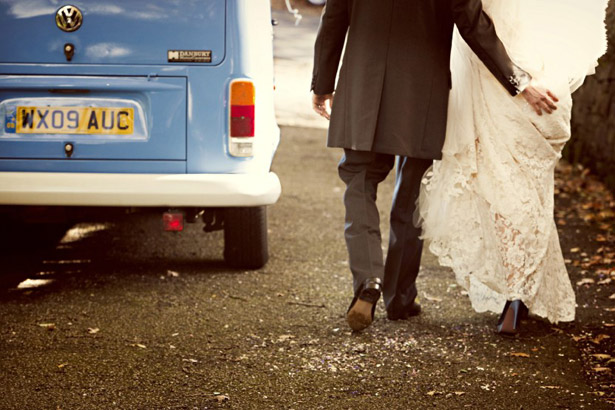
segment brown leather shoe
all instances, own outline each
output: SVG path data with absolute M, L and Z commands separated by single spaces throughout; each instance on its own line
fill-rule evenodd
M 353 300 L 346 316 L 347 323 L 353 331 L 361 331 L 370 326 L 373 321 L 375 308 L 381 293 L 381 280 L 378 278 L 370 278 L 365 281 L 358 293 Z

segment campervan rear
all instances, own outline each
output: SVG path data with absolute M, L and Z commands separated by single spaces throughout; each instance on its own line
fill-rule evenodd
M 225 260 L 234 267 L 261 268 L 268 259 L 266 206 L 276 202 L 281 192 L 279 178 L 269 169 L 280 138 L 273 108 L 273 67 L 271 13 L 268 0 L 130 0 L 71 0 L 66 3 L 48 0 L 7 0 L 0 2 L 0 28 L 3 40 L 0 44 L 0 203 L 5 211 L 33 207 L 118 207 L 156 209 L 164 212 L 167 229 L 181 229 L 184 220 L 202 216 L 206 223 L 206 230 L 225 229 Z

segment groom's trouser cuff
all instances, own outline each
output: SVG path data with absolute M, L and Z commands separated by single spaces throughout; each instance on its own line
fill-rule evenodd
M 433 161 L 424 159 L 400 157 L 397 166 L 396 184 L 391 213 L 389 246 L 386 260 L 383 296 L 387 311 L 394 313 L 407 311 L 412 305 L 417 295 L 415 282 L 419 272 L 423 243 L 420 237 L 422 230 L 414 225 L 414 217 L 417 201 L 420 191 L 421 181 L 426 170 L 432 165 Z

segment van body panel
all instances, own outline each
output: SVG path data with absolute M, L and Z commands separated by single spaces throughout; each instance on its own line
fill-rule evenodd
M 159 0 L 155 1 L 141 0 L 120 1 L 110 0 L 103 2 L 96 0 L 72 0 L 67 3 L 45 0 L 24 1 L 20 0 L 5 0 L 0 3 L 0 28 L 7 33 L 10 41 L 0 41 L 0 62 L 38 64 L 110 64 L 133 65 L 188 64 L 218 65 L 225 59 L 226 21 L 226 0 L 186 1 Z M 72 32 L 65 32 L 56 25 L 56 14 L 63 5 L 74 5 L 82 15 L 81 27 Z M 170 62 L 168 51 L 210 51 L 210 61 L 196 62 Z M 64 51 L 65 44 L 74 45 L 74 54 L 69 62 Z

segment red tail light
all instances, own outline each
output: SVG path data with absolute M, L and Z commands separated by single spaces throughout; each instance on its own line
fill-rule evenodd
M 231 137 L 254 137 L 254 117 L 255 109 L 254 105 L 250 106 L 234 105 L 231 108 Z
M 184 213 L 177 211 L 170 211 L 163 214 L 163 227 L 165 231 L 182 231 L 184 227 Z
M 255 135 L 255 87 L 253 81 L 240 79 L 232 81 L 230 87 L 230 151 L 231 155 L 242 157 L 253 156 L 253 138 Z

